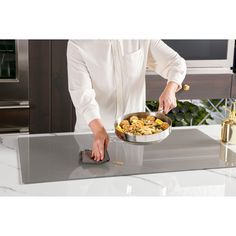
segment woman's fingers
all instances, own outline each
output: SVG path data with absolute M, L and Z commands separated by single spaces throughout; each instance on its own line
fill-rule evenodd
M 102 141 L 98 140 L 97 142 L 96 140 L 93 146 L 92 157 L 95 161 L 99 161 L 104 159 L 104 143 Z
M 159 101 L 159 106 L 158 111 L 163 112 L 165 114 L 167 114 L 168 113 L 170 109 L 170 105 L 169 102 L 161 99 Z
M 94 139 L 92 149 L 92 156 L 95 161 L 99 161 L 104 159 L 104 153 L 105 148 L 107 148 L 109 141 L 109 136 L 107 134 L 105 129 L 103 128 L 94 134 Z
M 98 146 L 98 150 L 99 154 L 98 161 L 103 160 L 104 156 L 104 142 L 103 142 L 100 140 L 99 139 Z
M 175 109 L 173 108 L 177 107 L 177 104 L 175 103 L 171 105 L 171 109 L 169 110 Z
M 99 157 L 99 153 L 98 148 L 96 144 L 96 143 L 93 144 L 92 153 L 92 160 L 93 158 L 96 162 Z
M 157 110 L 163 110 L 166 115 L 169 111 L 177 106 L 176 102 L 176 98 L 175 94 L 176 90 L 171 89 L 168 87 L 166 87 L 159 98 L 159 109 Z M 171 83 L 168 83 L 168 85 L 171 85 Z
M 164 110 L 164 101 L 161 99 L 159 99 L 159 104 L 158 111 L 163 112 Z
M 168 102 L 164 102 L 164 114 L 167 114 L 168 113 L 170 108 L 170 104 Z
M 173 103 L 167 103 L 166 105 L 165 103 L 164 113 L 167 114 L 174 108 L 177 106 Z
M 165 113 L 163 114 L 168 114 L 170 110 L 171 110 L 177 106 L 176 99 L 172 99 L 168 98 L 164 99 L 161 98 L 159 101 L 159 106 L 158 111 L 162 111 Z
M 176 100 L 175 100 L 173 101 L 172 101 L 169 103 L 168 112 L 170 111 L 177 106 Z

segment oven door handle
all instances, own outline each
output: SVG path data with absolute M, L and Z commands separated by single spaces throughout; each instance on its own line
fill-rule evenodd
M 27 133 L 29 132 L 29 128 L 27 127 L 8 127 L 6 128 L 0 128 L 0 133 Z
M 3 109 L 25 109 L 29 108 L 29 105 L 25 106 L 26 105 L 20 105 L 18 106 L 0 106 L 0 110 Z
M 28 101 L 16 101 L 12 102 L 5 102 L 7 103 L 1 102 L 0 105 L 0 109 L 25 109 L 30 108 L 29 103 Z

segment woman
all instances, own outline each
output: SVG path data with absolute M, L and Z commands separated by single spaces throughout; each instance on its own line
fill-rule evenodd
M 177 53 L 160 40 L 69 40 L 68 44 L 67 53 L 68 72 L 69 90 L 76 112 L 77 121 L 75 127 L 75 132 L 92 131 L 94 138 L 92 148 L 92 158 L 97 161 L 103 160 L 105 147 L 106 149 L 109 141 L 107 130 L 113 130 L 114 120 L 124 114 L 135 112 L 145 111 L 145 103 L 146 99 L 145 88 L 145 72 L 147 67 L 153 70 L 167 80 L 166 86 L 159 99 L 159 110 L 163 110 L 165 115 L 176 106 L 176 99 L 175 94 L 180 88 L 186 74 L 186 65 L 184 59 L 180 57 Z

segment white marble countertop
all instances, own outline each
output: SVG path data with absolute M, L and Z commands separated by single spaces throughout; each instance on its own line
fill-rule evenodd
M 20 172 L 17 159 L 16 147 L 18 134 L 4 134 L 0 136 L 0 195 L 11 196 L 63 196 L 67 195 L 72 196 L 236 196 L 236 168 L 214 169 L 209 170 L 189 171 L 165 173 L 140 175 L 101 178 L 82 180 L 73 180 L 56 182 L 33 184 L 20 184 Z M 197 128 L 218 141 L 220 138 L 220 125 L 210 125 L 208 126 L 198 126 Z M 236 145 L 231 145 L 230 149 L 236 152 Z

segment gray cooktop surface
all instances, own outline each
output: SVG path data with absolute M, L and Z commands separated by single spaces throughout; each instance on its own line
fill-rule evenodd
M 18 141 L 19 147 L 18 153 L 20 162 L 22 183 L 33 183 L 79 179 L 102 177 L 166 172 L 177 171 L 195 170 L 231 167 L 236 166 L 236 154 L 223 145 L 196 129 L 189 129 L 187 130 L 173 130 L 169 137 L 162 142 L 145 146 L 134 145 L 121 141 L 113 134 L 110 135 L 110 142 L 108 150 L 110 161 L 101 165 L 89 165 L 79 163 L 79 151 L 91 148 L 92 139 L 92 135 L 86 134 L 51 135 L 26 137 L 19 137 Z

